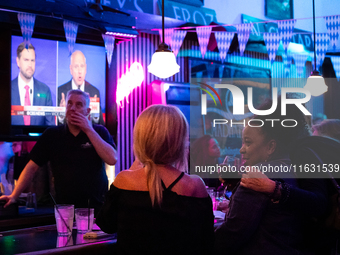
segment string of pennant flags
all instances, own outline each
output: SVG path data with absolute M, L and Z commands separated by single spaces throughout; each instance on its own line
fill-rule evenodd
M 297 19 L 272 21 L 269 22 L 278 24 L 278 32 L 269 33 L 267 32 L 262 33 L 268 54 L 269 61 L 273 64 L 275 60 L 278 49 L 281 41 L 284 49 L 283 61 L 285 72 L 289 72 L 292 59 L 294 59 L 298 75 L 302 75 L 303 69 L 309 55 L 307 54 L 292 54 L 288 52 L 288 47 L 294 34 L 294 30 Z M 312 37 L 315 42 L 316 65 L 315 70 L 319 69 L 323 62 L 328 48 L 331 47 L 335 50 L 340 34 L 340 15 L 323 17 L 328 33 L 316 33 L 316 38 Z M 243 56 L 249 37 L 252 32 L 254 23 L 235 24 L 236 32 L 213 32 L 216 40 L 220 59 L 222 63 L 226 61 L 231 43 L 236 33 L 237 34 L 240 52 L 240 55 Z M 169 45 L 176 56 L 177 56 L 186 35 L 188 31 L 180 29 L 169 28 L 164 30 L 165 43 Z M 27 13 L 18 13 L 18 19 L 21 28 L 23 40 L 27 49 L 31 39 L 34 27 L 36 14 Z M 213 26 L 203 26 L 195 28 L 197 35 L 200 50 L 203 60 L 206 53 Z M 65 34 L 68 44 L 69 53 L 72 54 L 77 35 L 78 27 L 77 23 L 65 20 L 63 23 Z M 109 67 L 112 60 L 112 54 L 114 49 L 115 37 L 112 35 L 102 35 L 104 42 Z M 340 57 L 332 55 L 331 59 L 337 78 L 340 79 Z M 160 38 L 162 39 L 162 30 L 159 29 Z
M 310 54 L 291 54 L 288 50 L 289 45 L 294 34 L 294 30 L 297 19 L 291 19 L 291 20 L 269 21 L 273 23 L 277 23 L 278 31 L 270 33 L 268 32 L 263 32 L 262 36 L 264 40 L 268 54 L 269 61 L 273 64 L 275 60 L 278 49 L 281 42 L 284 50 L 283 56 L 283 61 L 285 72 L 289 72 L 292 59 L 294 59 L 299 77 L 303 74 L 303 69 Z M 236 32 L 212 32 L 213 27 L 221 25 L 203 26 L 195 28 L 202 58 L 204 60 L 211 33 L 214 34 L 219 52 L 219 56 L 222 63 L 226 61 L 228 52 L 232 41 L 236 33 L 238 39 L 240 54 L 240 56 L 243 56 L 248 40 L 253 28 L 253 23 L 235 24 Z M 316 67 L 314 67 L 314 63 L 312 60 L 314 68 L 319 69 L 324 60 L 327 50 L 330 46 L 335 50 L 339 38 L 340 30 L 340 15 L 331 16 L 323 17 L 327 28 L 327 33 L 316 33 L 315 45 L 316 63 Z M 179 37 L 175 34 L 186 31 L 184 30 L 171 28 L 169 29 L 165 29 L 165 42 L 171 46 L 175 44 L 180 47 L 185 37 Z M 334 56 L 332 59 L 333 66 L 338 80 L 340 77 L 340 57 Z M 160 36 L 162 37 L 162 30 L 159 29 Z M 178 52 L 177 47 L 175 56 Z M 314 40 L 313 35 L 311 40 Z
M 18 13 L 18 20 L 20 24 L 22 34 L 24 43 L 26 48 L 28 49 L 33 32 L 34 28 L 35 20 L 36 15 L 29 13 Z M 66 39 L 68 43 L 68 48 L 70 56 L 73 52 L 78 30 L 78 24 L 72 21 L 64 20 L 63 25 Z M 115 36 L 111 35 L 102 34 L 104 42 L 106 53 L 109 68 L 112 60 L 113 49 L 114 51 Z

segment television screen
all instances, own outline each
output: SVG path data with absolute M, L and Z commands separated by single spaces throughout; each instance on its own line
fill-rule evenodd
M 200 101 L 201 95 L 201 91 L 198 86 L 193 85 L 185 83 L 179 84 L 181 83 L 167 83 L 169 87 L 166 92 L 166 104 L 175 106 L 179 108 L 186 118 L 188 123 L 190 127 L 190 138 L 193 139 L 203 135 L 203 131 L 201 128 L 203 125 L 201 114 L 201 105 Z
M 64 123 L 65 103 L 67 92 L 72 89 L 79 89 L 86 92 L 90 95 L 90 100 L 91 114 L 93 123 L 104 124 L 105 114 L 105 91 L 106 61 L 105 48 L 98 46 L 79 44 L 75 44 L 72 56 L 70 55 L 67 42 L 63 42 L 43 39 L 32 38 L 31 43 L 35 49 L 22 50 L 19 46 L 23 41 L 22 36 L 12 36 L 11 57 L 11 126 L 51 126 Z

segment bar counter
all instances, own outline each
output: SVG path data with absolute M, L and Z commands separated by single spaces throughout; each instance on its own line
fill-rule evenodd
M 0 232 L 0 255 L 25 254 L 35 255 L 42 254 L 94 254 L 99 255 L 110 254 L 114 254 L 116 249 L 116 234 L 107 234 L 97 230 L 93 231 L 99 234 L 97 239 L 83 239 L 83 234 L 77 234 L 77 230 L 73 226 L 72 236 L 58 236 L 55 224 L 43 226 L 23 229 Z M 224 221 L 221 219 L 215 219 L 215 227 L 219 226 Z M 95 224 L 94 225 L 94 229 L 99 229 Z
M 84 239 L 82 234 L 78 234 L 74 225 L 71 237 L 58 236 L 56 228 L 53 208 L 41 208 L 32 213 L 21 212 L 18 217 L 5 220 L 0 220 L 0 255 L 25 254 L 94 254 L 98 255 L 105 254 L 115 254 L 117 238 L 115 234 L 107 234 L 101 231 L 95 223 L 92 230 L 98 234 L 98 238 L 94 239 Z M 214 222 L 215 228 L 223 223 L 224 213 L 214 210 L 215 218 Z
M 68 237 L 58 236 L 55 224 L 45 226 L 0 232 L 0 254 L 4 255 L 19 254 L 95 254 L 110 254 L 114 253 L 116 241 L 116 236 L 111 234 L 106 234 L 100 231 L 96 231 L 99 236 L 95 239 L 83 239 L 83 234 L 77 234 L 77 230 L 73 227 L 72 235 Z
M 4 231 L 27 228 L 39 226 L 55 224 L 54 208 L 51 206 L 41 206 L 35 209 L 31 208 L 27 208 L 23 206 L 19 206 L 18 215 L 13 216 L 9 217 L 0 217 L 0 232 Z

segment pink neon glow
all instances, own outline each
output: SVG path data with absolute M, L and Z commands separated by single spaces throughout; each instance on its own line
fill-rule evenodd
M 130 69 L 118 79 L 116 97 L 116 102 L 118 106 L 122 106 L 124 98 L 126 98 L 127 103 L 128 101 L 128 97 L 132 90 L 141 85 L 144 80 L 144 72 L 143 68 L 141 64 L 137 62 L 134 62 L 130 67 Z

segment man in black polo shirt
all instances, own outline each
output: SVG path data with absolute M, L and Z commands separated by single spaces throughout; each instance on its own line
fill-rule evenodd
M 110 165 L 114 165 L 117 162 L 115 146 L 112 138 L 105 127 L 98 125 L 92 124 L 89 118 L 91 109 L 89 107 L 90 98 L 87 94 L 79 90 L 72 90 L 67 94 L 66 107 L 66 120 L 67 124 L 60 126 L 48 128 L 39 139 L 30 154 L 30 160 L 24 169 L 19 178 L 17 185 L 11 195 L 0 197 L 0 200 L 6 200 L 8 205 L 15 201 L 32 180 L 36 171 L 43 165 L 50 161 L 53 174 L 56 193 L 56 203 L 73 204 L 77 207 L 87 207 L 90 198 L 90 206 L 98 209 L 104 200 L 104 196 L 108 188 L 108 181 L 105 170 L 104 162 Z

